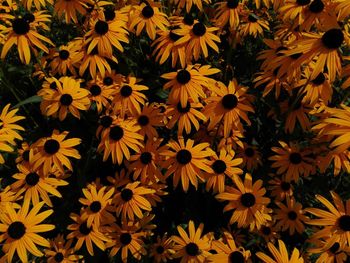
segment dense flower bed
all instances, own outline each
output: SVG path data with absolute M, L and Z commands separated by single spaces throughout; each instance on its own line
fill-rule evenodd
M 0 180 L 0 262 L 217 262 L 340 263 L 350 261 L 350 110 L 349 106 L 350 70 L 350 0 L 176 0 L 155 2 L 151 0 L 94 1 L 90 0 L 0 0 Z

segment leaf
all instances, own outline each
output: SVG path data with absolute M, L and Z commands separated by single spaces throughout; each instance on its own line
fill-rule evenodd
M 35 96 L 32 96 L 24 100 L 13 106 L 13 108 L 17 108 L 24 105 L 31 103 L 36 103 L 41 102 L 42 99 L 43 98 L 37 95 L 33 95 Z

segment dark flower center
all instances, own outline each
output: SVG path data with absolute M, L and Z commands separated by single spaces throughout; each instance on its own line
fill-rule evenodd
M 238 104 L 238 100 L 236 96 L 233 94 L 228 94 L 224 96 L 221 101 L 222 105 L 225 109 L 230 110 L 234 109 Z
M 249 22 L 254 23 L 258 21 L 258 20 L 256 16 L 252 14 L 249 14 L 248 18 Z
M 190 163 L 191 159 L 192 159 L 192 155 L 191 152 L 185 149 L 181 149 L 183 150 L 178 151 L 176 155 L 176 158 L 177 162 L 183 165 Z
M 138 120 L 138 124 L 141 126 L 145 126 L 149 124 L 149 120 L 148 116 L 144 115 L 140 115 L 142 116 L 139 116 Z
M 103 116 L 100 120 L 100 124 L 105 128 L 111 127 L 109 126 L 112 124 L 113 120 L 113 118 L 107 115 L 105 116 Z
M 79 227 L 79 232 L 83 235 L 88 235 L 92 230 L 91 226 L 90 229 L 87 225 L 87 222 L 82 223 Z
M 28 33 L 30 29 L 30 25 L 29 25 L 28 21 L 27 21 L 23 18 L 18 18 L 12 21 L 12 27 L 14 32 L 18 35 L 24 35 Z
M 95 213 L 99 212 L 101 210 L 102 206 L 100 202 L 98 201 L 93 201 L 90 205 L 89 207 L 92 212 Z
M 194 25 L 192 29 L 192 33 L 193 31 L 194 35 L 201 37 L 202 36 L 206 33 L 206 28 L 204 24 L 199 22 L 195 24 Z
M 262 233 L 267 236 L 271 234 L 271 228 L 267 226 L 263 226 L 262 229 Z
M 187 244 L 185 248 L 186 249 L 186 253 L 190 256 L 195 256 L 199 254 L 199 249 L 198 245 L 192 242 L 188 244 Z
M 7 230 L 7 234 L 13 239 L 17 240 L 21 238 L 25 235 L 26 231 L 26 227 L 25 226 L 22 222 L 18 221 L 14 221 L 16 222 L 11 223 L 8 228 Z
M 140 161 L 144 164 L 146 165 L 147 164 L 151 163 L 152 159 L 152 154 L 149 152 L 143 152 L 140 156 Z
M 350 215 L 345 215 L 341 216 L 338 220 L 338 224 L 341 230 L 346 231 L 350 231 Z
M 101 94 L 101 90 L 100 86 L 99 86 L 95 84 L 96 85 L 92 85 L 90 88 L 90 91 L 92 95 L 93 96 L 97 96 Z
M 130 244 L 130 243 L 132 240 L 132 238 L 130 234 L 128 233 L 122 233 L 120 236 L 120 242 L 125 246 L 129 244 Z
M 148 5 L 146 6 L 142 9 L 142 15 L 146 18 L 150 18 L 154 15 L 154 11 L 152 7 Z
M 23 152 L 22 156 L 23 160 L 27 161 L 28 163 L 29 159 L 29 150 L 27 150 Z
M 337 242 L 336 242 L 331 246 L 333 247 L 329 248 L 329 251 L 334 254 L 336 254 L 340 247 L 340 244 Z
M 212 163 L 212 168 L 216 174 L 221 174 L 225 172 L 226 168 L 227 167 L 225 162 L 221 160 L 215 160 L 213 164 Z
M 104 9 L 104 14 L 106 21 L 112 21 L 115 17 L 115 11 L 111 9 L 106 9 L 105 11 Z
M 250 147 L 249 147 L 245 149 L 245 155 L 248 157 L 253 157 L 255 153 L 254 149 Z
M 96 22 L 95 27 L 95 32 L 100 35 L 104 35 L 108 32 L 109 28 L 108 23 L 104 21 L 103 21 L 100 20 Z
M 56 82 L 52 82 L 51 84 L 50 82 L 50 89 L 56 90 L 57 89 L 57 85 Z
M 312 80 L 312 83 L 316 85 L 320 85 L 324 83 L 325 79 L 326 79 L 324 74 L 323 73 L 319 73 L 317 77 L 316 78 Z
M 110 77 L 105 77 L 103 80 L 103 84 L 108 86 L 113 84 L 113 79 Z
M 296 165 L 301 163 L 302 162 L 302 158 L 300 153 L 294 152 L 289 155 L 289 159 L 291 163 Z
M 123 189 L 121 192 L 121 198 L 126 202 L 130 201 L 132 199 L 133 195 L 133 194 L 132 190 L 125 188 L 127 189 Z
M 182 37 L 172 31 L 170 31 L 169 36 L 171 40 L 175 42 L 176 41 Z
M 248 208 L 254 206 L 254 205 L 256 201 L 255 196 L 253 194 L 249 193 L 244 193 L 243 195 L 242 193 L 241 200 L 241 204 L 246 207 Z
M 322 0 L 315 0 L 310 4 L 309 9 L 310 11 L 314 13 L 319 13 L 323 11 L 324 7 L 324 2 L 323 4 Z
M 323 45 L 329 49 L 335 49 L 339 48 L 342 44 L 344 40 L 344 35 L 341 29 L 338 29 L 334 28 L 336 29 L 331 29 L 324 33 L 322 37 L 322 41 Z
M 295 220 L 297 219 L 297 213 L 294 211 L 289 211 L 288 213 L 288 217 L 289 219 L 294 221 Z
M 283 191 L 287 191 L 290 190 L 291 186 L 290 183 L 286 182 L 282 182 L 281 184 L 281 188 Z
M 64 259 L 64 257 L 62 253 L 60 252 L 56 253 L 56 255 L 54 256 L 54 260 L 57 262 L 62 262 Z
M 50 139 L 46 141 L 44 145 L 44 149 L 47 154 L 54 154 L 58 152 L 60 148 L 60 145 L 58 141 L 54 139 Z
M 297 0 L 298 5 L 303 6 L 308 5 L 310 2 L 310 0 Z
M 234 9 L 238 7 L 239 1 L 240 0 L 227 0 L 227 7 L 230 9 Z
M 244 257 L 242 253 L 238 251 L 233 251 L 235 252 L 230 253 L 229 258 L 229 262 L 234 263 L 244 263 L 245 261 Z
M 179 83 L 183 85 L 187 83 L 191 80 L 191 74 L 185 69 L 183 69 L 179 71 L 178 70 L 176 78 Z
M 129 97 L 132 93 L 133 90 L 132 89 L 129 85 L 125 85 L 121 88 L 120 92 L 123 97 Z
M 188 102 L 187 101 L 186 107 L 183 108 L 181 105 L 181 103 L 180 101 L 177 105 L 177 108 L 178 112 L 182 113 L 186 113 L 190 111 L 191 107 L 190 103 Z
M 71 104 L 73 101 L 73 99 L 71 95 L 69 94 L 63 94 L 60 98 L 60 103 L 65 106 L 67 106 L 71 105 Z
M 27 174 L 25 178 L 26 184 L 31 186 L 35 186 L 39 181 L 39 175 L 37 173 L 33 172 L 28 174 Z
M 185 24 L 190 26 L 193 25 L 194 22 L 194 18 L 189 14 L 185 14 L 183 21 L 184 23 Z
M 35 20 L 35 16 L 33 14 L 29 13 L 28 13 L 24 15 L 23 18 L 23 19 L 29 23 L 36 21 Z
M 61 60 L 65 60 L 68 59 L 70 54 L 69 51 L 65 50 L 60 50 L 59 52 L 59 56 Z
M 110 130 L 109 136 L 112 140 L 117 141 L 118 141 L 123 138 L 124 132 L 124 131 L 121 127 L 117 125 L 117 126 L 112 127 Z
M 165 250 L 163 246 L 159 246 L 156 248 L 156 252 L 159 254 L 163 254 Z

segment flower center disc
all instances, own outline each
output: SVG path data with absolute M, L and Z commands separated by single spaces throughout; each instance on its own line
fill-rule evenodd
M 239 1 L 240 0 L 227 0 L 227 7 L 230 9 L 234 9 L 238 7 Z
M 345 215 L 341 216 L 338 220 L 338 224 L 341 230 L 346 231 L 350 231 L 350 215 Z
M 165 250 L 163 246 L 159 246 L 156 248 L 156 252 L 159 254 L 163 254 Z
M 65 50 L 60 50 L 59 52 L 59 56 L 61 60 L 65 60 L 68 59 L 70 54 L 69 51 Z
M 177 152 L 179 153 L 176 154 L 176 158 L 177 162 L 183 165 L 190 163 L 190 162 L 192 158 L 192 156 L 191 152 L 185 149 L 183 149 Z
M 193 35 L 199 36 L 199 37 L 204 35 L 206 32 L 206 28 L 204 24 L 199 22 L 197 23 L 193 26 L 192 31 L 195 34 Z
M 120 242 L 125 246 L 131 243 L 132 239 L 131 235 L 128 233 L 122 233 L 120 236 Z
M 91 91 L 92 96 L 97 96 L 101 94 L 101 90 L 100 86 L 96 85 L 92 85 L 90 88 L 90 93 Z
M 99 212 L 101 210 L 102 206 L 100 202 L 98 201 L 93 201 L 90 205 L 89 207 L 92 212 L 95 213 Z
M 28 22 L 23 18 L 18 18 L 12 21 L 12 27 L 14 32 L 18 35 L 24 35 L 28 33 L 30 29 L 30 26 Z
M 291 153 L 289 157 L 289 159 L 291 163 L 296 165 L 301 163 L 302 162 L 302 158 L 300 154 L 301 153 L 299 153 L 293 152 L 295 153 Z
M 39 181 L 39 175 L 37 173 L 33 172 L 28 174 L 27 174 L 25 178 L 26 184 L 30 185 L 31 186 L 35 186 Z
M 105 128 L 111 127 L 109 126 L 112 124 L 113 120 L 113 118 L 109 116 L 103 116 L 100 120 L 100 124 Z
M 145 164 L 146 165 L 150 163 L 151 163 L 152 159 L 152 154 L 149 152 L 144 152 L 140 155 L 140 159 L 141 163 Z
M 322 0 L 315 0 L 310 4 L 309 9 L 310 11 L 314 13 L 319 13 L 323 11 L 324 7 L 324 2 L 323 4 Z
M 185 248 L 186 249 L 186 253 L 191 256 L 195 256 L 199 254 L 199 248 L 197 244 L 190 242 L 192 243 L 187 244 Z
M 103 21 L 100 20 L 96 22 L 95 27 L 95 32 L 100 35 L 104 35 L 108 32 L 109 28 L 108 23 L 104 21 Z
M 220 174 L 224 173 L 227 167 L 224 161 L 220 160 L 215 160 L 213 164 L 212 163 L 212 168 L 216 174 Z
M 232 263 L 244 263 L 245 261 L 244 257 L 242 253 L 238 251 L 233 251 L 235 252 L 230 253 L 229 257 L 229 261 Z
M 91 232 L 92 228 L 87 227 L 87 223 L 85 222 L 83 223 L 79 226 L 79 232 L 83 235 L 87 235 Z
M 238 105 L 238 101 L 237 97 L 233 94 L 228 94 L 223 97 L 221 102 L 223 107 L 228 110 L 232 110 L 233 109 Z
M 183 69 L 179 71 L 178 70 L 176 78 L 179 83 L 183 85 L 188 83 L 191 79 L 191 74 L 185 69 Z
M 290 183 L 286 182 L 282 182 L 281 185 L 282 190 L 287 191 L 291 188 Z
M 121 95 L 121 96 L 125 97 L 129 97 L 132 93 L 132 88 L 128 85 L 124 85 L 121 89 L 120 91 Z
M 110 77 L 105 77 L 103 80 L 103 84 L 108 86 L 113 84 L 113 79 Z
M 150 18 L 154 15 L 154 11 L 152 7 L 148 5 L 146 6 L 142 9 L 142 15 L 146 18 Z
M 141 126 L 147 126 L 145 125 L 149 124 L 149 120 L 148 116 L 144 115 L 140 115 L 142 116 L 139 116 L 138 120 L 138 124 Z
M 310 2 L 310 0 L 297 0 L 298 5 L 303 6 L 308 5 Z
M 60 148 L 60 145 L 58 141 L 54 139 L 50 139 L 46 141 L 44 145 L 44 149 L 47 154 L 53 154 L 57 153 Z
M 344 40 L 344 35 L 341 29 L 331 29 L 329 30 L 323 34 L 322 38 L 322 44 L 323 42 L 324 46 L 330 49 L 335 49 L 339 48 L 342 44 Z
M 297 219 L 297 213 L 295 211 L 291 211 L 289 212 L 288 213 L 288 218 L 293 221 Z
M 123 129 L 119 126 L 118 125 L 113 127 L 110 130 L 109 136 L 112 140 L 117 141 L 118 141 L 123 138 L 124 133 Z
M 255 152 L 254 153 L 254 149 L 250 147 L 249 147 L 245 149 L 245 155 L 248 157 L 253 157 Z
M 71 104 L 73 101 L 73 99 L 71 95 L 69 94 L 63 94 L 60 98 L 60 103 L 65 106 L 67 106 L 71 105 Z
M 106 9 L 105 11 L 104 9 L 104 14 L 106 21 L 110 21 L 114 20 L 115 16 L 115 11 L 111 9 Z
M 241 197 L 241 201 L 242 205 L 248 208 L 254 206 L 256 201 L 255 196 L 253 194 L 249 193 L 243 193 Z
M 54 256 L 54 260 L 57 262 L 62 262 L 64 259 L 64 257 L 62 253 L 60 252 L 56 253 L 56 255 Z
M 14 221 L 16 222 L 11 223 L 8 228 L 7 231 L 8 235 L 13 239 L 17 240 L 21 238 L 25 235 L 26 231 L 26 227 L 25 226 L 22 222 L 18 221 Z
M 133 194 L 132 190 L 128 189 L 123 189 L 121 193 L 121 198 L 126 202 L 130 201 L 132 199 L 133 195 Z

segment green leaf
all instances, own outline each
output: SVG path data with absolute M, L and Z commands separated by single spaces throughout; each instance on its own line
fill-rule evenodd
M 35 96 L 32 96 L 24 100 L 13 106 L 13 108 L 17 108 L 24 105 L 31 103 L 36 103 L 41 102 L 42 99 L 43 98 L 37 95 L 33 95 Z

